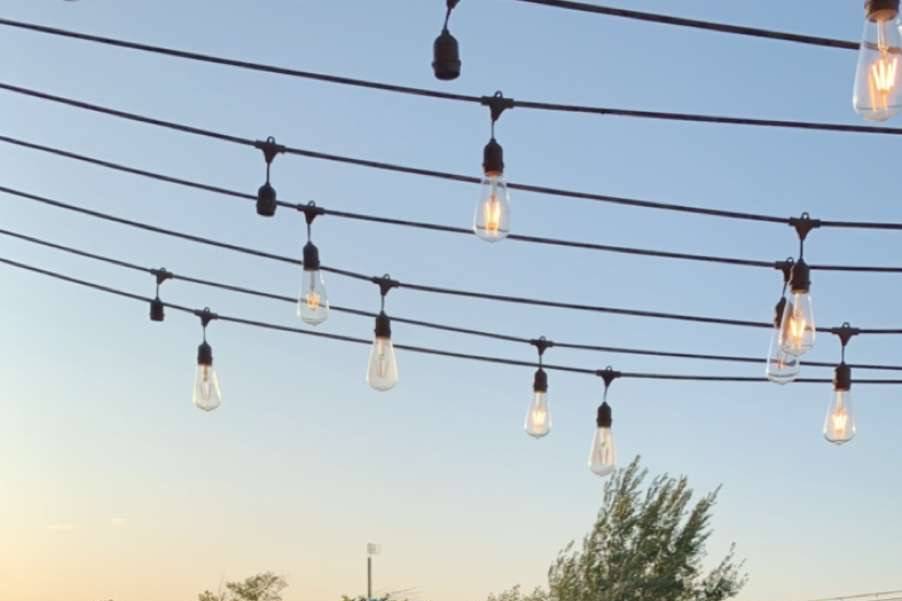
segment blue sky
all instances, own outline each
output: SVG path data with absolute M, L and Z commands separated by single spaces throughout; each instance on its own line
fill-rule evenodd
M 195 318 L 172 314 L 163 325 L 147 322 L 147 307 L 3 267 L 4 319 L 0 319 L 0 482 L 0 597 L 17 601 L 184 600 L 221 582 L 268 568 L 288 576 L 288 600 L 327 599 L 364 591 L 364 543 L 378 541 L 377 589 L 418 588 L 430 600 L 477 599 L 515 584 L 538 585 L 558 549 L 590 528 L 603 485 L 584 466 L 602 384 L 583 375 L 549 374 L 554 432 L 537 442 L 521 431 L 532 380 L 531 370 L 399 353 L 401 384 L 389 393 L 375 393 L 363 384 L 368 349 L 214 322 L 209 332 L 224 392 L 224 406 L 208 416 L 190 406 L 190 392 L 200 328 Z M 431 45 L 444 15 L 442 2 L 154 2 L 126 7 L 112 0 L 48 1 L 7 0 L 2 16 L 279 65 L 468 93 L 597 105 L 858 123 L 850 105 L 856 53 L 664 27 L 492 0 L 462 2 L 451 21 L 462 50 L 463 76 L 448 85 L 431 78 Z M 713 561 L 735 541 L 752 578 L 740 599 L 796 599 L 898 588 L 897 429 L 902 413 L 894 388 L 855 386 L 860 436 L 844 448 L 829 447 L 819 434 L 831 387 L 623 381 L 611 393 L 620 458 L 641 454 L 650 470 L 688 474 L 698 491 L 724 484 L 710 548 Z M 886 137 L 708 126 L 513 110 L 497 125 L 510 181 L 783 215 L 899 221 L 897 140 Z M 336 153 L 478 175 L 489 124 L 485 108 L 342 87 L 128 52 L 3 28 L 0 80 L 220 131 Z M 781 283 L 775 272 L 507 243 L 489 245 L 473 239 L 323 218 L 313 228 L 323 263 L 415 282 L 655 310 L 768 320 Z M 3 185 L 230 242 L 300 257 L 304 220 L 284 210 L 271 221 L 256 217 L 252 204 L 176 188 L 0 144 Z M 1 133 L 252 193 L 263 181 L 259 152 L 5 94 L 0 94 Z M 516 232 L 606 243 L 776 260 L 795 254 L 795 233 L 782 226 L 733 222 L 520 193 L 513 196 L 513 227 Z M 765 356 L 768 332 L 503 305 L 397 291 L 387 301 L 392 314 L 525 335 L 598 344 Z M 291 267 L 156 236 L 2 196 L 0 216 L 4 227 L 143 264 L 294 295 L 301 276 Z M 280 197 L 340 209 L 467 226 L 479 191 L 474 186 L 280 156 L 272 169 Z M 648 0 L 628 7 L 852 39 L 861 35 L 860 3 L 740 3 Z M 814 273 L 814 313 L 821 325 L 898 326 L 897 276 Z M 823 230 L 812 233 L 805 254 L 814 263 L 893 264 L 898 233 Z M 0 254 L 150 295 L 152 278 L 3 238 Z M 292 306 L 168 282 L 162 294 L 167 300 L 296 326 Z M 758 375 L 763 368 L 553 350 L 547 361 L 626 370 Z M 531 348 L 394 325 L 395 341 L 531 360 Z M 375 311 L 379 298 L 373 286 L 331 277 L 327 281 L 332 302 Z M 849 346 L 850 361 L 897 363 L 897 339 L 860 337 Z M 333 313 L 324 331 L 369 337 L 370 320 Z M 839 344 L 821 336 L 811 359 L 835 361 Z

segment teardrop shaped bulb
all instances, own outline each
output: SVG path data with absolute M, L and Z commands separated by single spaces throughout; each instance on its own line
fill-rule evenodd
M 198 408 L 204 411 L 213 411 L 221 405 L 222 399 L 220 387 L 217 374 L 213 366 L 199 364 L 197 366 L 193 396 L 193 404 Z
M 376 336 L 371 350 L 366 381 L 374 390 L 386 391 L 394 387 L 397 383 L 399 378 L 396 357 L 391 338 Z
M 480 199 L 475 211 L 473 229 L 475 234 L 482 240 L 493 242 L 504 239 L 510 233 L 510 202 L 508 188 L 501 173 L 484 176 L 482 182 Z
M 800 357 L 814 347 L 816 332 L 811 295 L 807 291 L 790 294 L 781 324 L 780 333 L 780 346 L 786 353 Z
M 548 434 L 551 428 L 551 417 L 548 404 L 547 392 L 537 391 L 533 393 L 533 398 L 528 410 L 525 422 L 525 429 L 528 434 L 535 438 L 540 438 Z
M 613 434 L 610 428 L 604 428 L 600 427 L 596 429 L 590 450 L 588 465 L 592 472 L 599 476 L 603 477 L 611 474 L 615 470 L 616 456 Z
M 865 119 L 875 121 L 885 121 L 897 113 L 902 106 L 902 96 L 900 92 L 902 81 L 902 65 L 900 65 L 900 48 L 902 44 L 896 10 L 879 10 L 865 18 L 864 31 L 860 47 L 853 96 L 853 104 L 855 111 Z
M 329 303 L 325 284 L 320 270 L 304 270 L 302 277 L 302 286 L 297 305 L 298 316 L 306 323 L 312 325 L 317 325 L 327 320 L 329 313 Z
M 828 409 L 824 425 L 824 437 L 831 443 L 839 445 L 849 442 L 856 435 L 856 426 L 853 411 L 850 390 L 835 390 L 833 399 Z
M 779 341 L 780 335 L 780 331 L 774 328 L 769 347 L 766 370 L 766 376 L 772 382 L 783 385 L 794 381 L 800 372 L 801 362 L 799 357 L 785 352 L 780 345 Z

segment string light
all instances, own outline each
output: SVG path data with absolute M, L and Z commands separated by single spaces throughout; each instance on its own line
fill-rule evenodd
M 607 401 L 608 393 L 611 383 L 622 374 L 614 370 L 610 366 L 596 373 L 604 381 L 604 394 L 602 404 L 598 407 L 596 419 L 596 428 L 590 448 L 588 463 L 589 468 L 595 474 L 602 477 L 612 474 L 616 467 L 616 452 L 612 430 L 612 410 Z
M 197 357 L 197 366 L 193 396 L 193 404 L 198 408 L 207 412 L 213 411 L 221 405 L 222 397 L 218 376 L 213 366 L 213 359 L 212 348 L 205 337 L 208 324 L 213 320 L 218 318 L 217 314 L 212 313 L 208 307 L 194 313 L 200 318 L 203 332 L 203 339 L 198 348 Z
M 833 386 L 834 393 L 825 418 L 823 430 L 824 437 L 828 442 L 839 445 L 849 442 L 856 434 L 856 425 L 851 396 L 852 379 L 850 366 L 845 363 L 845 352 L 847 344 L 852 337 L 858 334 L 857 330 L 853 328 L 847 322 L 833 332 L 840 338 L 841 346 L 841 362 L 835 369 Z
M 380 391 L 386 391 L 392 389 L 398 382 L 399 378 L 397 361 L 391 337 L 391 320 L 385 312 L 385 297 L 391 289 L 398 286 L 397 282 L 393 280 L 387 274 L 379 278 L 373 278 L 374 283 L 378 284 L 380 291 L 380 311 L 375 320 L 374 338 L 369 359 L 366 382 L 374 389 Z
M 537 438 L 542 438 L 550 432 L 552 425 L 552 421 L 548 401 L 548 383 L 547 374 L 543 368 L 543 356 L 546 349 L 552 347 L 553 343 L 545 338 L 545 336 L 530 342 L 536 347 L 538 355 L 538 368 L 534 375 L 532 399 L 528 409 L 525 421 L 525 429 L 528 435 Z
M 165 318 L 165 306 L 159 295 L 161 284 L 167 280 L 172 278 L 173 274 L 168 272 L 164 267 L 150 272 L 155 276 L 156 286 L 154 299 L 150 302 L 150 320 L 156 322 L 162 322 Z
M 780 345 L 783 351 L 799 358 L 813 348 L 815 342 L 816 328 L 810 291 L 810 269 L 804 260 L 804 241 L 811 230 L 819 226 L 817 221 L 811 219 L 807 212 L 793 222 L 799 238 L 799 257 L 791 267 L 791 273 L 789 281 L 790 296 L 784 309 L 780 330 Z
M 278 205 L 276 189 L 270 184 L 270 177 L 271 165 L 276 156 L 285 151 L 284 147 L 277 144 L 274 137 L 270 137 L 263 141 L 257 141 L 254 143 L 255 147 L 261 150 L 264 156 L 266 167 L 266 177 L 265 182 L 258 190 L 256 207 L 258 215 L 268 217 L 274 216 Z
M 483 164 L 484 177 L 481 182 L 480 198 L 475 210 L 473 224 L 474 233 L 483 240 L 493 242 L 504 239 L 510 232 L 510 198 L 508 188 L 503 176 L 504 172 L 503 149 L 495 137 L 495 124 L 505 109 L 513 108 L 513 100 L 505 98 L 499 90 L 494 96 L 483 98 L 483 103 L 490 108 L 491 122 L 491 137 L 484 149 Z
M 450 81 L 458 78 L 461 70 L 461 63 L 458 42 L 450 32 L 448 26 L 450 15 L 460 0 L 446 0 L 446 12 L 442 31 L 433 44 L 433 69 L 436 78 L 443 81 Z
M 303 272 L 301 289 L 298 300 L 297 309 L 298 315 L 306 324 L 315 325 L 323 323 L 328 318 L 330 307 L 324 279 L 321 272 L 318 248 L 311 242 L 311 226 L 316 217 L 322 214 L 322 210 L 312 201 L 298 210 L 304 211 L 307 228 L 307 242 L 303 249 Z
M 766 377 L 771 381 L 778 384 L 786 384 L 792 382 L 800 373 L 801 362 L 798 356 L 788 353 L 782 348 L 781 341 L 785 336 L 782 329 L 787 305 L 786 292 L 794 264 L 794 260 L 790 257 L 782 264 L 783 282 L 781 297 L 775 307 L 774 320 L 774 326 L 768 351 L 768 356 L 766 364 Z
M 866 0 L 864 30 L 860 47 L 853 94 L 853 106 L 856 112 L 866 120 L 877 121 L 886 121 L 897 113 L 902 106 L 900 91 L 902 80 L 902 69 L 899 64 L 902 41 L 899 30 L 900 24 L 898 17 L 900 4 L 899 0 Z

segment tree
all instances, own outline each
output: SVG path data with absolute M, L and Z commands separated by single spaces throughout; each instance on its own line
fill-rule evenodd
M 747 581 L 742 562 L 737 562 L 732 545 L 727 555 L 706 574 L 702 565 L 706 555 L 706 544 L 711 535 L 710 521 L 719 488 L 691 504 L 693 494 L 686 477 L 675 478 L 666 474 L 656 477 L 645 487 L 648 474 L 637 457 L 626 467 L 618 471 L 606 484 L 601 508 L 591 532 L 585 536 L 579 549 L 573 541 L 562 550 L 548 572 L 548 590 L 539 589 L 526 596 L 516 587 L 499 595 L 491 595 L 488 601 L 723 601 L 737 595 Z
M 198 601 L 282 601 L 281 591 L 288 586 L 284 578 L 271 572 L 264 572 L 248 578 L 243 581 L 225 583 L 226 591 L 214 594 L 208 590 L 198 595 Z

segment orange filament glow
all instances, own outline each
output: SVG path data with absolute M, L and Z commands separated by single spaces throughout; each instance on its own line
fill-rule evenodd
M 483 204 L 483 214 L 485 225 L 485 230 L 490 233 L 497 234 L 501 228 L 502 214 L 502 204 L 494 194 Z

